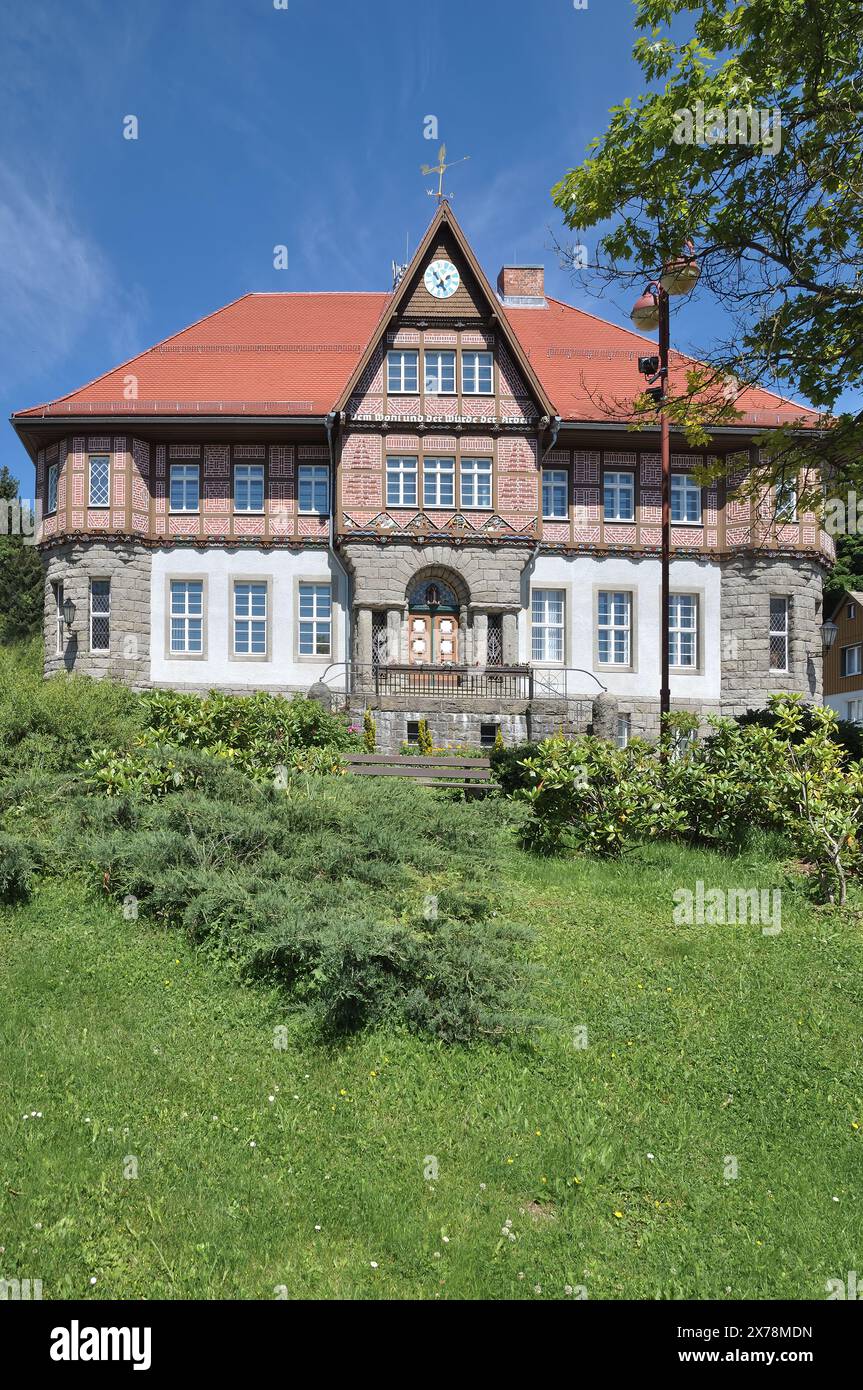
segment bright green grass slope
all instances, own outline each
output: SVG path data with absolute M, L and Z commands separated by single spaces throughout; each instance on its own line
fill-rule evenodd
M 539 939 L 543 1003 L 561 1019 L 561 1029 L 510 1049 L 437 1047 L 426 1039 L 375 1033 L 326 1052 L 292 1027 L 287 1051 L 274 1048 L 274 1028 L 284 1020 L 276 996 L 242 987 L 176 935 L 119 919 L 115 909 L 89 903 L 74 885 L 44 887 L 28 909 L 0 912 L 3 1091 L 0 1149 L 0 1277 L 42 1278 L 44 1298 L 273 1298 L 282 1285 L 290 1298 L 563 1298 L 585 1286 L 589 1298 L 822 1298 L 826 1280 L 863 1268 L 863 1088 L 860 1080 L 863 997 L 859 927 L 812 911 L 768 860 L 729 861 L 672 847 L 646 849 L 622 865 L 534 861 L 502 844 L 500 863 Z M 700 878 L 709 886 L 783 886 L 783 932 L 768 938 L 756 927 L 672 927 L 672 891 Z M 726 1155 L 737 1159 L 738 1178 L 726 1182 Z M 574 1045 L 578 1027 L 587 1027 L 587 1048 Z M 138 1179 L 123 1177 L 134 1157 Z M 423 1176 L 435 1158 L 438 1180 Z

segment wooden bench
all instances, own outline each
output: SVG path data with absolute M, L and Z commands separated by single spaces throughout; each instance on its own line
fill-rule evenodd
M 346 759 L 348 772 L 364 776 L 393 776 L 409 778 L 423 785 L 446 787 L 465 790 L 488 791 L 492 786 L 490 763 L 488 758 L 469 758 L 445 753 L 437 756 L 368 754 L 348 754 Z

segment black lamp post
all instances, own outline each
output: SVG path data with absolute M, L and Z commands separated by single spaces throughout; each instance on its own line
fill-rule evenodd
M 670 346 L 669 296 L 688 293 L 698 281 L 700 271 L 691 253 L 673 260 L 663 271 L 658 282 L 650 282 L 634 305 L 631 315 L 632 323 L 642 331 L 659 330 L 658 357 L 639 357 L 639 369 L 651 383 L 648 392 L 659 406 L 661 473 L 661 644 L 660 729 L 664 716 L 670 712 L 670 653 L 669 628 L 670 550 L 670 435 L 669 420 L 665 404 L 667 399 Z

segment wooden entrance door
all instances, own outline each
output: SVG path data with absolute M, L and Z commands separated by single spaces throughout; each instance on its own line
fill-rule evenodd
M 419 612 L 409 612 L 409 660 L 412 665 L 453 665 L 458 663 L 458 616 L 454 614 L 434 614 Z

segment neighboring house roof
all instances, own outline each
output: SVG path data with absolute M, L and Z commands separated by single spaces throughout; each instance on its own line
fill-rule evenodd
M 249 293 L 67 395 L 14 414 L 14 421 L 71 415 L 225 415 L 322 416 L 341 406 L 401 299 L 418 262 L 443 222 L 454 233 L 540 401 L 566 421 L 607 423 L 627 418 L 626 406 L 646 385 L 637 370 L 637 356 L 657 352 L 655 341 L 555 299 L 547 299 L 547 308 L 505 308 L 497 301 L 449 207 L 444 203 L 436 214 L 396 292 Z M 816 414 L 764 389 L 746 389 L 734 404 L 745 414 L 735 423 L 760 427 L 795 422 L 813 426 Z M 673 353 L 672 376 L 680 382 L 692 359 Z

